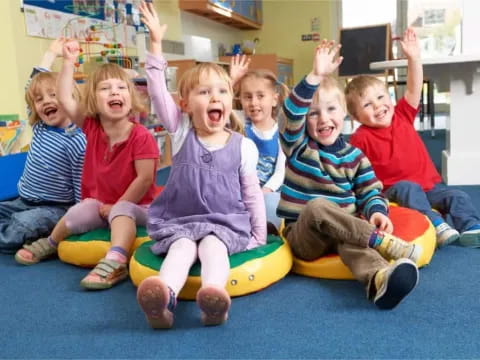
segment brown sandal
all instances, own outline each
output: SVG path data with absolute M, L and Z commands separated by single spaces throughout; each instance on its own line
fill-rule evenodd
M 42 238 L 37 240 L 30 244 L 23 245 L 23 248 L 17 251 L 15 255 L 15 260 L 19 263 L 25 265 L 32 265 L 49 258 L 57 254 L 57 248 L 51 245 L 48 238 Z

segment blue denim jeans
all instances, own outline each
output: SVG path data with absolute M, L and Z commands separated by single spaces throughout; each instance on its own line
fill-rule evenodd
M 57 223 L 66 212 L 69 206 L 65 205 L 33 205 L 27 204 L 19 198 L 12 200 L 0 202 L 0 253 L 14 253 L 26 243 L 31 243 L 39 238 L 48 236 L 51 232 Z
M 449 216 L 451 221 L 451 225 L 461 233 L 471 227 L 480 223 L 480 215 L 473 205 L 470 196 L 462 191 L 448 186 L 444 184 L 438 184 L 430 191 L 424 192 L 420 186 L 414 182 L 404 181 L 400 181 L 391 187 L 385 192 L 385 196 L 390 200 L 398 203 L 399 205 L 417 210 L 424 214 L 433 222 L 439 218 Z M 436 209 L 440 214 L 432 210 L 432 208 Z

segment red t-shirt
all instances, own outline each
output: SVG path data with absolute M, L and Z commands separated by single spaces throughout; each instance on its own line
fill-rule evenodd
M 431 190 L 437 183 L 441 182 L 441 178 L 432 161 L 421 138 L 413 126 L 417 110 L 408 104 L 403 97 L 395 108 L 391 126 L 384 128 L 371 128 L 363 125 L 359 127 L 350 139 L 350 143 L 362 150 L 369 159 L 377 176 L 383 182 L 385 190 L 401 180 L 407 180 L 419 184 L 425 192 Z
M 125 192 L 137 175 L 134 164 L 135 160 L 146 159 L 159 159 L 158 147 L 151 133 L 142 125 L 135 123 L 128 138 L 122 142 L 115 144 L 110 151 L 109 146 L 109 140 L 98 120 L 91 118 L 86 118 L 82 129 L 87 136 L 87 143 L 82 178 L 82 199 L 89 198 L 94 198 L 106 204 L 115 204 Z M 138 203 L 140 205 L 149 204 L 154 200 L 155 186 L 155 179 L 144 196 Z

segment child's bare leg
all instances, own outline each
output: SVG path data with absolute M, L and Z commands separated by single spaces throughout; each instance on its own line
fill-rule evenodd
M 227 248 L 223 242 L 215 236 L 209 234 L 199 243 L 199 256 L 202 266 L 201 274 L 202 280 L 202 287 L 198 292 L 196 297 L 197 303 L 201 310 L 202 322 L 206 325 L 219 325 L 228 319 L 228 312 L 231 302 L 230 297 L 225 288 L 228 279 L 230 268 Z
M 189 239 L 182 238 L 175 241 L 170 247 L 162 265 L 158 276 L 151 276 L 144 280 L 139 286 L 137 292 L 137 300 L 145 315 L 147 320 L 151 327 L 155 329 L 172 327 L 174 319 L 173 312 L 176 305 L 176 296 L 183 287 L 187 279 L 189 271 L 197 258 L 197 244 Z

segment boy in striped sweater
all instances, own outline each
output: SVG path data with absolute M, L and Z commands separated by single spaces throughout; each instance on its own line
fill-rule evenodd
M 368 160 L 361 151 L 345 142 L 341 133 L 346 112 L 343 92 L 329 74 L 336 70 L 343 58 L 337 56 L 340 45 L 323 40 L 315 51 L 312 71 L 296 86 L 284 103 L 283 110 L 279 117 L 280 138 L 282 147 L 287 157 L 286 173 L 277 214 L 285 219 L 284 235 L 297 258 L 310 261 L 332 252 L 337 252 L 356 279 L 366 286 L 367 295 L 380 309 L 392 309 L 413 290 L 418 281 L 418 270 L 415 262 L 421 254 L 421 248 L 416 245 L 407 243 L 391 235 L 393 226 L 388 216 L 388 203 L 381 193 L 382 185 L 377 179 Z M 390 265 L 389 260 L 395 260 Z
M 82 131 L 73 124 L 58 104 L 56 97 L 56 84 L 57 74 L 50 72 L 49 68 L 57 56 L 61 55 L 64 39 L 60 38 L 53 41 L 44 55 L 40 66 L 35 67 L 28 82 L 25 96 L 28 106 L 29 123 L 32 127 L 33 134 L 24 170 L 17 186 L 19 194 L 18 198 L 0 202 L 0 253 L 13 253 L 21 247 L 49 234 L 68 209 L 72 205 L 80 200 L 80 185 L 86 142 L 86 138 Z

